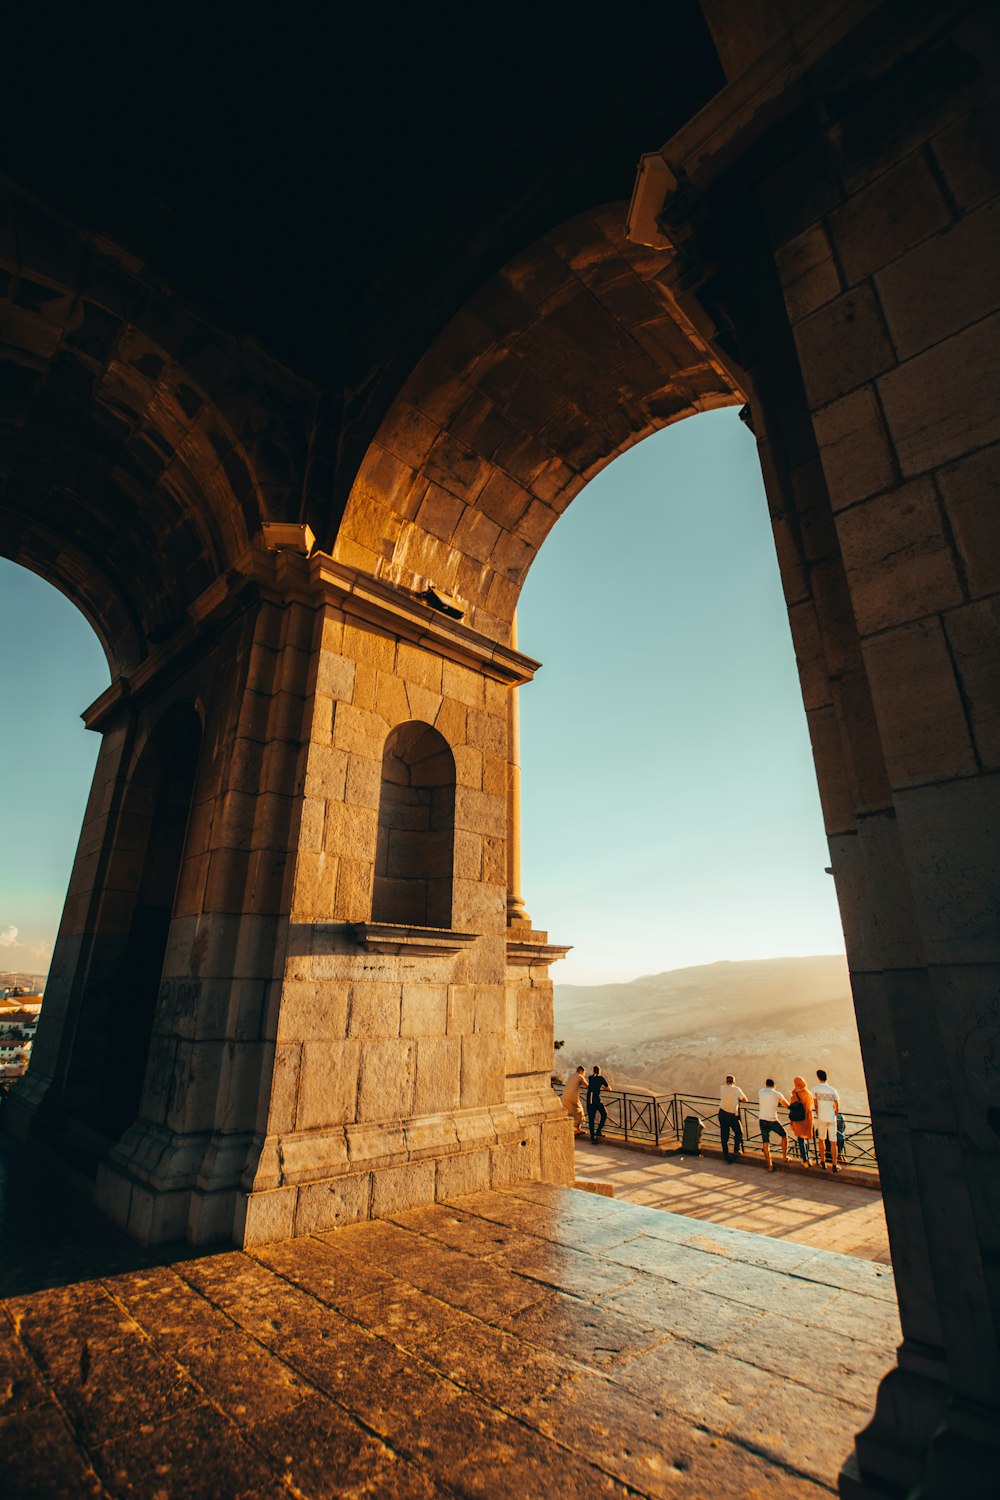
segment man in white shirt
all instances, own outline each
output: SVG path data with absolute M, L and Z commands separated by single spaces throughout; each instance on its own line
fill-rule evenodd
M 836 1090 L 828 1081 L 826 1071 L 818 1068 L 816 1075 L 818 1082 L 813 1092 L 818 1153 L 821 1166 L 826 1170 L 826 1143 L 829 1142 L 833 1173 L 839 1171 L 838 1152 L 837 1114 L 840 1108 L 839 1096 Z
M 718 1115 L 720 1122 L 721 1140 L 724 1159 L 727 1163 L 738 1158 L 739 1153 L 743 1150 L 743 1138 L 739 1112 L 740 1104 L 748 1102 L 747 1097 L 735 1082 L 733 1075 L 727 1075 L 726 1080 L 720 1091 L 720 1107 Z M 729 1152 L 729 1141 L 732 1133 L 734 1144 L 732 1158 Z
M 562 1104 L 573 1120 L 576 1133 L 582 1133 L 584 1120 L 583 1106 L 580 1100 L 581 1089 L 586 1085 L 586 1077 L 584 1065 L 579 1065 L 575 1073 L 570 1076 L 564 1087 L 562 1095 Z
M 770 1137 L 774 1132 L 781 1136 L 782 1162 L 787 1161 L 788 1146 L 787 1135 L 783 1125 L 777 1120 L 777 1107 L 789 1108 L 789 1103 L 774 1085 L 774 1079 L 768 1078 L 763 1088 L 759 1090 L 759 1123 L 764 1158 L 769 1172 L 773 1172 L 775 1168 L 771 1158 Z

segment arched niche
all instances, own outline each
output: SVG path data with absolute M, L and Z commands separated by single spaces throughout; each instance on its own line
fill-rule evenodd
M 397 726 L 388 736 L 383 755 L 372 913 L 372 921 L 442 928 L 451 928 L 455 801 L 455 763 L 451 750 L 442 735 L 426 723 L 414 721 Z
M 105 896 L 117 909 L 118 940 L 108 970 L 102 1005 L 95 999 L 77 1035 L 68 1089 L 71 1110 L 116 1140 L 138 1116 L 168 936 L 182 864 L 202 736 L 201 720 L 191 702 L 180 702 L 169 709 L 150 734 L 133 771 L 120 816 Z

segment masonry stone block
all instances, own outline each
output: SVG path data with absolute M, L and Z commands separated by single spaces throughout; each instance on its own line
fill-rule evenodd
M 795 326 L 795 332 L 808 399 L 814 409 L 840 397 L 892 367 L 896 360 L 873 293 L 868 285 L 851 289 Z
M 822 633 L 815 605 L 811 600 L 790 607 L 788 614 L 804 706 L 808 710 L 818 708 L 830 702 L 830 686 Z
M 405 1209 L 433 1202 L 435 1194 L 435 1162 L 427 1161 L 394 1168 L 386 1168 L 373 1173 L 372 1217 L 386 1218 Z
M 879 389 L 891 436 L 904 474 L 909 475 L 960 459 L 975 449 L 1000 440 L 1000 408 L 996 401 L 995 359 L 1000 320 L 999 313 L 972 326 L 900 364 L 880 378 Z
M 490 1153 L 491 1188 L 496 1189 L 512 1187 L 525 1180 L 538 1180 L 541 1175 L 540 1129 L 537 1125 L 526 1128 L 523 1138 L 512 1143 L 500 1145 Z
M 440 1159 L 436 1165 L 435 1196 L 437 1201 L 449 1201 L 465 1195 L 488 1190 L 490 1185 L 490 1152 L 485 1150 L 465 1152 Z
M 344 655 L 355 662 L 373 665 L 380 671 L 389 672 L 395 671 L 396 643 L 391 636 L 372 626 L 362 623 L 345 623 L 342 650 Z
M 481 750 L 471 745 L 463 744 L 454 746 L 455 772 L 457 785 L 477 790 L 482 789 L 483 769 L 483 755 Z
M 506 702 L 503 715 L 472 708 L 468 710 L 467 736 L 469 744 L 498 757 L 505 757 L 507 753 L 507 742 L 508 728 L 506 716 Z
M 810 226 L 783 245 L 777 257 L 789 320 L 795 323 L 839 295 L 842 289 L 841 279 L 826 232 L 820 224 Z
M 950 214 L 941 192 L 922 153 L 912 153 L 860 191 L 849 196 L 845 204 L 830 215 L 829 223 L 834 244 L 850 285 L 862 281 L 880 268 L 902 256 L 916 244 L 946 227 L 950 221 Z
M 404 1138 L 408 1159 L 413 1161 L 441 1157 L 459 1151 L 461 1144 L 453 1110 L 436 1113 L 418 1113 L 404 1123 Z
M 877 278 L 877 285 L 896 350 L 902 360 L 939 342 L 993 312 L 1000 301 L 1000 259 L 995 252 L 1000 235 L 1000 202 L 993 202 L 956 221 L 945 233 L 936 234 L 884 269 Z
M 348 1035 L 367 1038 L 383 1039 L 399 1037 L 402 986 L 395 982 L 367 980 L 351 986 L 348 1031 Z
M 837 525 L 853 607 L 859 630 L 864 635 L 947 609 L 961 602 L 963 594 L 948 539 L 945 534 L 937 494 L 930 482 L 922 479 L 841 512 Z
M 378 810 L 381 787 L 381 769 L 378 762 L 367 757 L 353 755 L 349 757 L 344 800 L 349 804 L 353 804 L 374 810 Z
M 505 1072 L 504 1037 L 493 1032 L 462 1036 L 461 1104 L 464 1109 L 488 1104 L 503 1097 L 503 1083 Z
M 433 725 L 440 710 L 443 699 L 440 693 L 426 688 L 419 684 L 408 681 L 404 683 L 409 718 L 425 722 Z
M 506 1036 L 506 1071 L 509 1076 L 536 1074 L 546 1074 L 551 1071 L 553 1059 L 553 1046 L 552 1029 L 551 1025 L 518 1029 Z
M 309 1040 L 302 1043 L 295 1125 L 298 1130 L 307 1130 L 349 1122 L 357 1118 L 358 1080 L 361 1042 L 354 1040 L 332 1041 Z
M 346 1133 L 349 1156 L 352 1166 L 357 1170 L 368 1169 L 375 1170 L 385 1166 L 403 1164 L 408 1158 L 404 1127 L 400 1120 L 375 1122 L 362 1122 L 346 1127 Z
M 493 1032 L 502 1033 L 505 1025 L 506 1009 L 506 996 L 503 984 L 485 985 L 476 986 L 475 1001 L 475 1015 L 474 1028 L 476 1032 Z
M 906 786 L 976 773 L 976 765 L 959 689 L 941 623 L 933 619 L 887 632 L 866 641 L 863 648 L 888 772 L 894 786 Z
M 286 979 L 281 987 L 280 1008 L 277 1024 L 277 1042 L 334 1041 L 342 1040 L 347 1034 L 347 1020 L 349 987 L 345 982 Z
M 300 1184 L 328 1178 L 342 1173 L 346 1170 L 349 1159 L 345 1127 L 304 1132 L 283 1136 L 278 1145 L 281 1183 Z
M 995 768 L 1000 766 L 1000 601 L 994 598 L 951 611 L 945 617 L 944 626 L 965 700 L 974 743 L 980 762 L 984 767 Z
M 818 411 L 813 420 L 831 504 L 836 511 L 889 487 L 895 480 L 895 469 L 888 439 L 873 387 L 866 386 Z
M 399 1032 L 404 1037 L 442 1037 L 446 1034 L 448 1019 L 448 986 L 417 982 L 402 984 L 402 1002 Z
M 299 848 L 316 853 L 322 851 L 324 844 L 326 801 L 314 796 L 307 796 L 302 799 L 299 832 Z
M 460 1038 L 440 1038 L 422 1037 L 416 1043 L 416 1071 L 413 1113 L 418 1116 L 456 1109 L 460 1104 L 461 1085 L 462 1042 Z
M 298 920 L 329 920 L 333 913 L 339 862 L 336 855 L 325 850 L 318 852 L 301 848 L 296 859 L 292 910 Z
M 853 829 L 856 818 L 857 799 L 856 790 L 846 758 L 840 724 L 833 705 L 807 711 L 807 720 L 813 758 L 815 764 L 825 828 L 828 835 Z
M 257 1043 L 262 1037 L 265 1012 L 269 988 L 268 982 L 262 979 L 234 979 L 230 987 L 229 1002 L 224 1023 L 226 1034 L 238 1042 L 252 1041 Z
M 294 1232 L 296 1190 L 290 1187 L 246 1195 L 239 1206 L 236 1233 L 237 1242 L 246 1248 L 290 1238 Z
M 943 496 L 947 515 L 958 546 L 963 571 L 973 597 L 1000 592 L 1000 550 L 994 545 L 996 534 L 996 497 L 1000 484 L 1000 447 L 994 446 L 973 454 L 966 459 L 939 471 L 936 478 Z
M 993 773 L 928 787 L 901 790 L 894 797 L 901 837 L 930 964 L 995 964 L 1000 962 L 1000 928 L 995 919 L 1000 897 L 1000 868 L 995 857 L 1000 820 L 1000 775 Z
M 354 1224 L 370 1217 L 370 1203 L 372 1188 L 371 1174 L 364 1173 L 341 1176 L 319 1182 L 302 1184 L 298 1189 L 294 1222 L 294 1235 L 299 1236 L 332 1230 L 344 1225 Z
M 555 1183 L 569 1184 L 573 1182 L 575 1175 L 574 1148 L 572 1123 L 568 1117 L 564 1120 L 555 1119 L 544 1122 L 540 1128 L 539 1141 L 540 1180 Z
M 333 650 L 321 650 L 318 656 L 317 669 L 316 690 L 332 699 L 350 703 L 353 699 L 356 665 L 355 661 L 349 657 Z
M 344 798 L 348 764 L 347 752 L 315 740 L 309 747 L 304 788 L 307 797 L 322 803 L 327 801 L 338 803 Z
M 334 707 L 333 726 L 333 747 L 348 753 L 374 758 L 381 756 L 385 733 L 385 725 L 380 715 L 371 710 L 358 708 L 345 702 L 337 702 Z
M 224 1132 L 234 1133 L 253 1130 L 256 1122 L 264 1049 L 260 1041 L 243 1041 L 229 1044 L 222 1056 L 222 1063 L 218 1078 L 218 1099 L 214 1111 L 216 1127 Z M 206 1129 L 212 1123 L 207 1120 Z
M 448 985 L 447 1006 L 447 1035 L 458 1035 L 471 1034 L 474 1030 L 476 990 L 473 985 Z
M 360 1071 L 358 1081 L 358 1120 L 371 1122 L 407 1118 L 412 1112 L 416 1051 L 416 1043 L 407 1039 L 376 1041 L 367 1039 L 361 1042 Z
M 445 697 L 467 707 L 477 708 L 483 706 L 485 699 L 485 687 L 482 675 L 458 664 L 445 660 L 442 665 L 442 690 Z

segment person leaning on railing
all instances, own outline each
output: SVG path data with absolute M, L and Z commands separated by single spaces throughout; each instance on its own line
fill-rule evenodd
M 802 1162 L 805 1166 L 809 1167 L 809 1147 L 813 1134 L 813 1119 L 814 1103 L 812 1095 L 802 1077 L 796 1075 L 793 1088 L 789 1094 L 789 1124 L 794 1136 Z

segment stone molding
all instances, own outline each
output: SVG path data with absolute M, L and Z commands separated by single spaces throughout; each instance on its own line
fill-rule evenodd
M 565 957 L 573 945 L 556 945 L 531 940 L 526 938 L 508 938 L 506 945 L 507 963 L 514 965 L 548 965 Z M 544 938 L 545 934 L 539 934 Z
M 109 727 L 128 702 L 142 698 L 167 671 L 253 605 L 265 599 L 280 606 L 295 602 L 314 610 L 330 604 L 349 617 L 373 625 L 393 636 L 512 687 L 531 681 L 541 663 L 443 613 L 406 588 L 371 576 L 319 552 L 306 556 L 291 550 L 276 551 L 263 530 L 232 568 L 206 589 L 188 608 L 188 619 L 131 674 L 119 676 L 82 714 L 86 727 L 101 733 Z
M 395 955 L 412 953 L 418 956 L 451 956 L 467 950 L 476 942 L 480 934 L 444 929 L 402 924 L 364 921 L 346 924 L 346 929 L 359 945 L 372 953 Z

